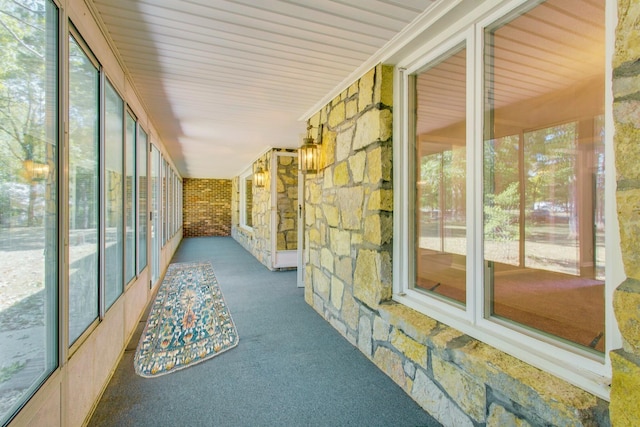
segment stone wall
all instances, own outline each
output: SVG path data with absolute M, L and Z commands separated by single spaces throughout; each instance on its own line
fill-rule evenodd
M 270 229 L 271 179 L 267 173 L 264 187 L 257 187 L 251 184 L 251 193 L 247 198 L 247 203 L 252 203 L 251 212 L 251 218 L 246 221 L 251 224 L 251 228 L 243 227 L 240 223 L 240 211 L 241 207 L 240 198 L 240 177 L 235 177 L 232 181 L 232 226 L 231 235 L 237 241 L 258 260 L 270 269 L 272 264 L 271 258 Z M 271 158 L 271 150 L 256 160 L 252 166 L 254 174 L 259 165 L 263 166 L 270 164 Z
M 277 156 L 277 181 L 276 185 L 277 201 L 277 219 L 278 223 L 277 230 L 277 250 L 297 250 L 297 226 L 298 194 L 298 164 L 296 156 Z
M 332 319 L 340 319 L 345 325 L 336 325 L 345 332 L 356 333 L 358 304 L 363 303 L 375 310 L 381 301 L 391 298 L 392 208 L 391 170 L 392 150 L 391 130 L 392 118 L 392 68 L 380 66 L 370 71 L 309 120 L 314 129 L 322 125 L 322 154 L 324 170 L 316 176 L 308 175 L 305 184 L 305 236 L 308 243 L 305 271 L 307 301 L 320 311 Z
M 323 124 L 322 147 L 325 168 L 317 175 L 306 175 L 305 187 L 305 300 L 347 339 L 386 373 L 426 410 L 445 425 L 465 426 L 590 425 L 609 425 L 608 406 L 606 402 L 560 379 L 529 365 L 431 318 L 392 301 L 392 212 L 393 208 L 392 175 L 392 98 L 393 68 L 379 65 L 367 73 L 309 120 L 314 129 Z
M 183 237 L 218 236 L 229 236 L 231 231 L 231 195 L 232 185 L 231 180 L 223 179 L 196 179 L 184 178 L 183 183 Z
M 640 153 L 640 3 L 632 0 L 618 0 L 618 24 L 615 51 L 613 62 L 613 78 L 615 134 L 614 141 L 616 156 L 617 182 L 617 205 L 623 261 L 627 278 L 616 291 L 614 297 L 614 310 L 623 339 L 623 348 L 611 353 L 613 376 L 611 395 L 611 420 L 614 425 L 627 426 L 640 425 L 640 172 L 638 165 Z

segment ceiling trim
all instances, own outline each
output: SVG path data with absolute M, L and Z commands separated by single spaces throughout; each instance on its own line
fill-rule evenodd
M 256 156 L 254 158 L 250 163 L 248 166 L 245 166 L 241 168 L 239 172 L 233 175 L 235 177 L 239 176 L 243 174 L 253 167 L 254 164 L 263 156 L 275 148 L 271 146 L 268 146 L 263 150 Z
M 333 89 L 329 92 L 301 116 L 299 117 L 298 121 L 306 121 L 345 90 L 355 81 L 368 71 L 379 63 L 383 62 L 398 52 L 410 42 L 434 23 L 464 0 L 439 0 L 424 11 L 413 21 L 358 67 Z

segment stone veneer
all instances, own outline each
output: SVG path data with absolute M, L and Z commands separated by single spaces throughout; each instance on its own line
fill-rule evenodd
M 265 185 L 259 188 L 254 185 L 252 187 L 252 194 L 249 199 L 252 204 L 252 228 L 246 228 L 240 225 L 240 177 L 234 177 L 232 182 L 231 217 L 232 221 L 231 232 L 232 237 L 237 241 L 257 259 L 268 268 L 273 270 L 271 239 L 271 188 L 272 184 L 271 161 L 274 151 L 287 152 L 291 150 L 281 149 L 272 149 L 254 162 L 252 166 L 254 172 L 260 167 L 270 172 L 266 174 Z M 282 177 L 278 167 L 277 193 L 280 189 L 280 184 L 283 183 L 282 190 L 287 193 L 289 185 L 283 185 L 291 174 L 290 167 L 284 167 Z M 297 204 L 297 183 L 296 186 L 296 199 L 295 204 Z
M 229 236 L 231 231 L 231 196 L 232 184 L 230 179 L 200 179 L 184 178 L 183 183 L 183 237 L 220 236 Z
M 277 250 L 297 250 L 297 237 L 298 183 L 298 165 L 297 156 L 277 156 L 277 181 L 276 185 L 277 203 L 277 219 L 278 223 L 277 232 Z
M 613 62 L 613 82 L 615 133 L 614 141 L 615 147 L 617 178 L 617 206 L 623 262 L 627 278 L 614 293 L 614 309 L 623 340 L 623 348 L 615 351 L 611 352 L 613 375 L 610 410 L 612 424 L 618 426 L 640 426 L 640 169 L 638 165 L 640 155 L 640 2 L 633 0 L 618 0 L 618 22 L 615 51 Z
M 305 300 L 346 338 L 386 373 L 429 413 L 446 426 L 609 425 L 608 403 L 597 397 L 416 311 L 391 301 L 392 289 L 392 96 L 393 68 L 378 64 L 310 119 L 311 126 L 323 125 L 322 150 L 325 169 L 316 175 L 307 175 L 305 183 L 305 281 Z

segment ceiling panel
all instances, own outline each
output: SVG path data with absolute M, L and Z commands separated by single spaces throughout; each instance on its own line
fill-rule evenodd
M 501 111 L 500 118 L 505 117 L 508 110 L 521 113 L 528 121 L 521 119 L 520 123 L 509 123 L 514 126 L 533 126 L 534 109 L 553 112 L 555 120 L 577 120 L 581 114 L 598 115 L 603 105 L 580 105 L 580 91 L 584 94 L 589 90 L 599 90 L 604 81 L 604 6 L 596 7 L 591 0 L 548 0 L 522 15 L 512 19 L 509 23 L 499 22 L 493 32 L 489 31 L 485 36 L 488 49 L 493 54 L 486 58 L 485 90 L 488 94 L 485 102 L 491 103 L 496 111 Z M 459 53 L 442 62 L 434 64 L 421 72 L 417 78 L 418 107 L 417 132 L 425 140 L 448 133 L 464 138 L 463 128 L 466 123 L 466 73 L 464 57 Z M 563 112 L 555 113 L 555 107 Z
M 86 0 L 96 13 L 152 117 L 153 122 L 182 176 L 186 177 L 229 178 L 238 174 L 268 147 L 296 148 L 306 127 L 297 119 L 334 88 L 432 4 L 435 0 L 260 0 Z

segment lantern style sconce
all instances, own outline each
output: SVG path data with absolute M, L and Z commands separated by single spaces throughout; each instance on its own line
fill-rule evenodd
M 309 124 L 307 128 L 307 136 L 303 139 L 303 143 L 298 152 L 298 162 L 300 171 L 304 174 L 312 173 L 315 174 L 320 170 L 320 154 L 319 147 L 321 143 L 322 133 L 322 125 L 319 129 L 319 133 L 318 142 L 316 143 L 310 133 L 312 126 Z
M 254 174 L 254 183 L 257 188 L 261 188 L 265 186 L 267 172 L 265 171 L 261 165 L 259 165 L 255 173 Z
M 27 181 L 31 182 L 35 181 L 44 180 L 47 176 L 49 172 L 49 166 L 45 163 L 40 163 L 29 159 L 23 161 L 23 168 L 22 172 Z

